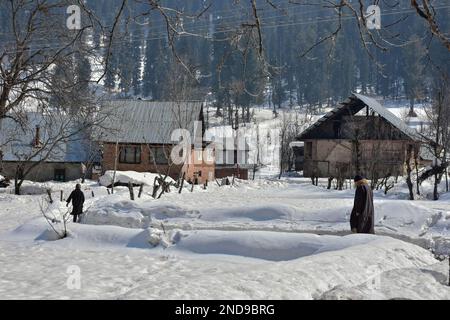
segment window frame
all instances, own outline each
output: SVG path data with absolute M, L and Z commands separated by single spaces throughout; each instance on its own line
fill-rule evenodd
M 66 182 L 66 169 L 64 168 L 55 168 L 54 171 L 54 181 L 61 182 Z M 60 177 L 62 178 L 59 178 Z
M 142 161 L 142 153 L 141 146 L 139 145 L 124 145 L 119 147 L 119 163 L 124 164 L 140 164 Z M 126 149 L 133 149 L 134 156 L 133 154 L 133 160 L 129 161 Z M 122 153 L 125 152 L 125 154 Z
M 149 146 L 149 160 L 150 164 L 155 165 L 169 165 L 170 163 L 170 159 L 167 158 L 166 151 L 164 146 Z M 154 152 L 156 151 L 154 150 L 162 150 L 160 152 L 162 151 L 162 155 L 164 158 L 164 162 L 159 161 L 161 158 L 158 157 L 158 152 Z M 169 158 L 170 158 L 170 152 L 169 154 Z

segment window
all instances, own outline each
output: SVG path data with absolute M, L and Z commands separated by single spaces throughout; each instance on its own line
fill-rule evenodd
M 206 161 L 209 165 L 209 163 L 213 163 L 214 159 L 214 150 L 210 148 L 207 148 L 206 151 Z
M 312 142 L 306 142 L 305 145 L 305 159 L 312 159 Z
M 150 147 L 150 157 L 149 155 L 150 163 L 152 164 L 156 163 L 158 165 L 166 165 L 169 163 L 168 158 L 170 157 L 170 153 L 168 149 L 163 147 Z
M 141 163 L 141 147 L 139 146 L 127 146 L 125 147 L 121 147 L 120 151 L 119 160 L 120 163 L 136 164 Z
M 195 153 L 196 153 L 196 157 L 197 161 L 202 161 L 203 157 L 203 150 L 196 150 Z
M 235 154 L 234 150 L 224 150 L 224 164 L 235 164 Z
M 65 180 L 65 169 L 55 169 L 54 172 L 54 181 L 56 181 L 65 182 L 66 178 Z

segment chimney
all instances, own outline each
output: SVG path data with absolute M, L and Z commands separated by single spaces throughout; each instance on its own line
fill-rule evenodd
M 34 144 L 33 142 L 34 147 L 39 147 L 41 145 L 40 136 L 40 128 L 37 124 L 35 132 Z

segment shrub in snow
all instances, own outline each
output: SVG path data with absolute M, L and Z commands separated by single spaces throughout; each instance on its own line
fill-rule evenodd
M 170 230 L 167 234 L 164 230 L 162 230 L 154 228 L 149 228 L 148 230 L 147 228 L 148 236 L 148 241 L 151 246 L 155 247 L 159 245 L 160 245 L 164 248 L 167 248 L 175 244 L 180 241 L 183 236 L 181 230 L 177 229 Z
M 162 230 L 152 228 L 148 228 L 150 229 L 147 229 L 148 233 L 148 243 L 154 247 L 158 246 L 161 242 L 161 239 L 163 234 Z
M 41 213 L 44 217 L 52 230 L 48 230 L 44 235 L 46 240 L 57 240 L 62 239 L 67 237 L 68 235 L 67 223 L 70 218 L 70 208 L 62 207 L 60 202 L 51 203 L 47 200 L 48 201 L 44 200 L 39 203 Z

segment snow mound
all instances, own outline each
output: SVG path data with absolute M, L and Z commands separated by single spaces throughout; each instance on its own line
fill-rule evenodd
M 209 214 L 206 214 L 204 218 L 206 220 L 213 221 L 217 221 L 237 219 L 245 219 L 253 221 L 287 220 L 291 220 L 293 216 L 297 210 L 294 207 L 285 205 L 268 205 L 264 206 L 244 207 L 221 209 L 214 209 L 214 211 Z
M 400 201 L 379 201 L 375 203 L 375 227 L 379 229 L 385 229 L 390 232 L 397 233 L 401 230 L 401 234 L 409 236 L 422 236 L 426 234 L 430 228 L 434 228 L 440 218 L 440 215 L 438 211 L 423 207 L 410 201 Z
M 128 200 L 116 199 L 115 201 L 101 202 L 96 202 L 85 214 L 82 221 L 84 224 L 99 225 L 112 225 L 130 228 L 146 228 L 150 226 L 152 222 L 162 221 L 171 218 L 183 217 L 188 218 L 194 218 L 198 217 L 198 212 L 187 210 L 172 204 L 160 204 L 156 201 L 152 202 L 134 201 Z
M 179 250 L 191 252 L 199 254 L 215 254 L 237 256 L 274 261 L 287 261 L 328 251 L 335 251 L 358 245 L 366 244 L 379 238 L 379 237 L 371 235 L 351 235 L 343 237 L 335 236 L 322 236 L 311 234 L 285 233 L 277 232 L 249 231 L 243 231 L 233 232 L 209 230 L 203 230 L 201 231 L 192 231 L 183 233 L 185 236 L 178 239 L 175 248 Z
M 49 186 L 49 185 L 41 183 L 30 183 L 22 185 L 22 186 L 20 190 L 21 195 L 39 195 L 46 194 L 48 190 L 52 191 L 52 190 Z
M 143 173 L 132 171 L 116 171 L 115 182 L 118 183 L 128 184 L 130 182 L 133 184 L 143 184 L 147 186 L 153 186 L 155 178 L 160 176 L 158 174 L 152 173 L 147 172 Z M 112 184 L 114 173 L 114 171 L 110 170 L 105 172 L 105 174 L 99 178 L 99 183 L 103 186 L 109 186 Z M 167 177 L 165 182 L 174 182 L 173 178 Z

